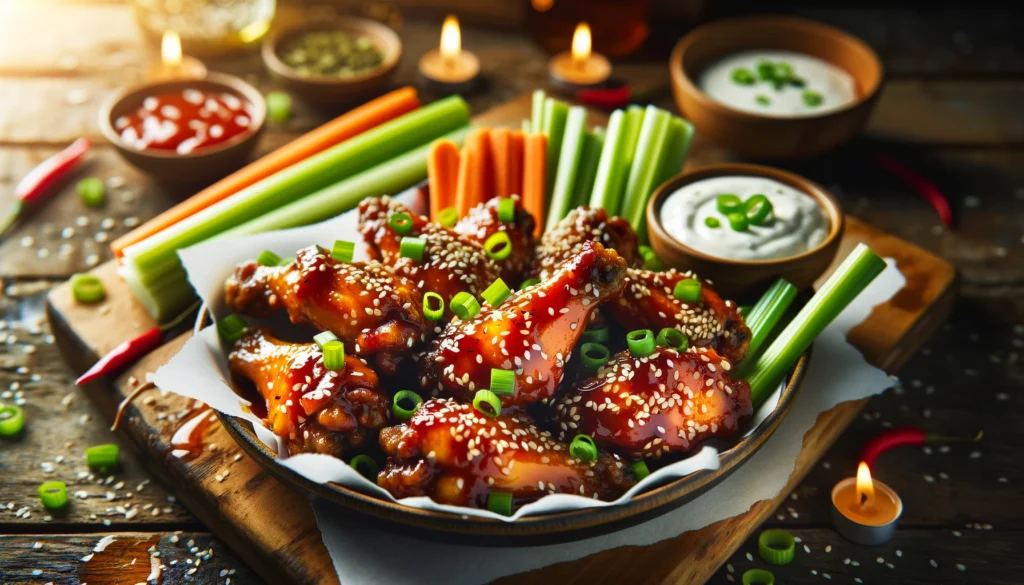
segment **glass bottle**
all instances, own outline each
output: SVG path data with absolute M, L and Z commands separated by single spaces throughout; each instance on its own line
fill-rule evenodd
M 157 43 L 166 31 L 173 30 L 179 34 L 184 52 L 195 55 L 217 55 L 256 44 L 264 37 L 275 14 L 276 0 L 132 0 L 135 16 L 144 32 Z

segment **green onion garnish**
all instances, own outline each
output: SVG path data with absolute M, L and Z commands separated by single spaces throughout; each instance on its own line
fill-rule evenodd
M 823 97 L 821 93 L 806 88 L 802 93 L 802 98 L 805 104 L 810 107 L 816 107 L 821 105 L 823 101 Z
M 573 439 L 569 447 L 570 455 L 584 462 L 589 462 L 597 459 L 598 453 L 597 447 L 592 437 L 585 434 L 578 434 Z
M 755 83 L 756 79 L 753 73 L 749 69 L 743 68 L 735 68 L 732 72 L 731 77 L 734 82 L 740 85 L 751 85 Z
M 217 329 L 222 341 L 227 344 L 233 344 L 244 334 L 247 329 L 246 323 L 238 316 L 234 314 L 230 314 L 217 323 Z
M 501 396 L 514 396 L 515 392 L 515 371 L 492 368 L 490 379 L 490 391 L 495 394 Z
M 424 402 L 421 396 L 410 390 L 401 390 L 395 394 L 392 403 L 392 413 L 398 420 L 409 420 Z
M 707 216 L 704 221 L 705 225 L 710 228 L 718 228 L 722 225 L 720 221 L 717 217 Z
M 692 303 L 697 302 L 701 299 L 702 287 L 700 280 L 689 278 L 678 281 L 673 290 L 673 296 L 680 301 Z
M 295 261 L 295 257 L 289 257 L 285 258 L 282 258 L 279 263 L 278 266 L 287 266 L 291 264 Z
M 24 414 L 22 409 L 15 405 L 5 405 L 0 407 L 0 437 L 13 437 L 19 434 L 23 428 L 24 424 Z
M 523 281 L 519 290 L 523 290 L 529 287 L 540 283 L 540 279 L 536 278 L 530 278 Z
M 352 458 L 349 463 L 350 467 L 364 477 L 372 481 L 376 481 L 377 476 L 379 469 L 377 462 L 371 457 L 365 454 L 359 454 Z
M 755 194 L 748 199 L 744 204 L 745 213 L 749 224 L 759 226 L 764 224 L 770 217 L 773 211 L 773 206 L 766 196 L 762 194 Z
M 427 241 L 422 238 L 406 236 L 401 238 L 400 245 L 400 253 L 402 257 L 406 257 L 418 262 L 422 261 Z
M 793 76 L 793 70 L 790 64 L 782 61 L 773 64 L 774 69 L 773 74 L 773 78 L 776 80 L 782 80 L 789 81 Z
M 291 115 L 292 101 L 290 95 L 283 92 L 276 91 L 266 94 L 265 99 L 268 119 L 277 124 L 284 124 L 289 120 Z
M 346 362 L 345 357 L 345 348 L 343 342 L 336 340 L 325 342 L 322 348 L 324 367 L 328 370 L 337 371 L 345 369 Z
M 611 354 L 607 347 L 601 343 L 597 342 L 587 342 L 582 345 L 580 350 L 581 362 L 584 368 L 589 371 L 594 371 L 602 367 L 610 360 Z
M 626 336 L 628 349 L 634 357 L 645 357 L 651 355 L 656 350 L 656 344 L 654 335 L 652 331 L 648 329 L 630 331 Z
M 485 289 L 481 295 L 487 303 L 496 308 L 511 295 L 511 291 L 501 278 L 497 278 L 487 289 Z
M 99 278 L 90 274 L 74 274 L 71 279 L 71 287 L 73 296 L 76 302 L 90 304 L 99 302 L 105 299 L 106 295 L 105 287 Z
M 445 307 L 444 299 L 437 292 L 427 292 L 423 298 L 423 307 L 424 315 L 428 320 L 435 321 L 439 320 L 443 316 Z
M 775 581 L 774 574 L 769 571 L 761 569 L 749 569 L 742 574 L 741 581 L 742 585 L 774 585 Z
M 329 331 L 323 331 L 313 337 L 314 341 L 322 352 L 325 344 L 332 341 L 338 341 L 337 336 L 333 332 Z
M 87 206 L 95 208 L 103 205 L 105 198 L 105 188 L 103 182 L 98 178 L 90 177 L 80 180 L 76 185 L 76 190 L 82 200 Z
M 639 481 L 650 475 L 649 468 L 643 460 L 637 460 L 639 461 L 632 462 L 630 466 L 634 474 L 636 480 Z
M 675 349 L 679 351 L 684 351 L 688 346 L 688 339 L 685 334 L 674 328 L 663 328 L 659 333 L 656 340 L 658 345 L 669 348 Z
M 105 470 L 115 468 L 119 463 L 119 447 L 115 444 L 104 444 L 86 448 L 85 453 L 87 465 L 91 468 L 99 470 Z
M 63 509 L 68 503 L 66 484 L 60 481 L 48 481 L 41 484 L 38 489 L 38 492 L 44 507 L 48 510 L 54 511 Z
M 507 232 L 496 232 L 487 238 L 484 245 L 485 249 L 490 257 L 495 260 L 502 260 L 510 256 L 512 249 L 511 241 Z
M 768 61 L 762 61 L 757 63 L 755 68 L 758 76 L 762 81 L 772 81 L 775 77 L 775 69 L 772 63 Z
M 338 262 L 348 263 L 352 262 L 354 255 L 354 250 L 355 246 L 354 242 L 341 240 L 336 240 L 332 246 L 331 257 Z
M 438 221 L 442 226 L 450 228 L 455 226 L 459 218 L 458 213 L 455 207 L 448 207 L 440 211 L 438 218 Z
M 738 211 L 742 211 L 743 207 L 743 201 L 739 196 L 732 194 L 724 194 L 716 196 L 716 207 L 719 212 L 725 215 Z
M 503 222 L 510 223 L 514 222 L 515 218 L 515 201 L 510 197 L 506 198 L 500 198 L 498 205 L 498 219 Z
M 746 231 L 749 226 L 749 222 L 744 212 L 733 212 L 726 216 L 731 228 L 735 231 L 739 232 Z
M 399 234 L 403 235 L 409 233 L 412 229 L 413 226 L 412 219 L 407 213 L 396 213 L 390 217 L 389 224 L 392 229 Z
M 762 94 L 758 94 L 754 99 L 757 104 L 762 106 L 766 106 L 770 105 L 771 101 L 768 97 Z
M 644 260 L 643 268 L 652 271 L 660 271 L 663 267 L 661 260 L 649 246 L 642 245 L 637 249 Z
M 462 320 L 469 319 L 477 315 L 480 311 L 480 305 L 476 298 L 467 292 L 463 291 L 458 293 L 451 299 L 450 306 L 452 312 Z
M 501 399 L 494 393 L 485 389 L 481 389 L 476 392 L 473 401 L 473 405 L 476 410 L 489 417 L 497 417 L 501 412 Z
M 276 266 L 280 265 L 281 259 L 278 255 L 273 252 L 265 249 L 257 258 L 257 263 L 263 266 Z
M 512 516 L 513 500 L 513 496 L 511 492 L 496 491 L 488 492 L 487 502 L 487 506 L 490 511 L 506 516 Z
M 610 331 L 608 327 L 599 327 L 595 328 L 590 328 L 585 330 L 581 336 L 581 341 L 585 343 L 588 342 L 592 342 L 604 344 L 610 340 Z

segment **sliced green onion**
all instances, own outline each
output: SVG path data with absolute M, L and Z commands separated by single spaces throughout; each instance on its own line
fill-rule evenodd
M 658 345 L 682 351 L 688 347 L 688 339 L 685 334 L 674 328 L 663 328 L 659 333 L 656 340 Z
M 350 467 L 364 477 L 372 481 L 376 481 L 379 469 L 377 462 L 371 456 L 364 454 L 359 454 L 352 458 L 349 463 Z
M 743 202 L 739 196 L 732 194 L 724 194 L 716 196 L 716 207 L 719 212 L 725 215 L 734 212 L 743 210 Z
M 581 336 L 581 341 L 585 343 L 590 342 L 605 344 L 610 340 L 610 331 L 608 327 L 600 327 L 594 328 L 586 329 Z
M 63 509 L 68 503 L 68 498 L 65 483 L 60 481 L 48 481 L 41 484 L 38 489 L 38 492 L 44 507 L 48 510 L 54 511 Z
M 643 460 L 639 460 L 631 463 L 630 467 L 634 474 L 636 480 L 639 481 L 650 475 L 649 468 Z
M 627 335 L 627 345 L 632 355 L 636 357 L 645 357 L 651 355 L 656 350 L 656 344 L 654 335 L 652 331 L 648 329 L 630 331 Z
M 103 182 L 99 178 L 93 177 L 80 179 L 76 185 L 76 190 L 82 200 L 87 206 L 95 208 L 102 206 L 105 200 L 105 188 Z
M 438 222 L 443 226 L 450 228 L 455 226 L 459 219 L 458 213 L 455 207 L 448 207 L 440 211 L 438 218 Z
M 282 258 L 278 264 L 278 266 L 287 266 L 291 264 L 295 261 L 295 257 L 289 257 L 285 258 Z
M 217 329 L 222 341 L 227 344 L 233 344 L 247 331 L 247 325 L 238 315 L 230 314 L 217 323 Z
M 346 263 L 352 262 L 354 256 L 355 242 L 340 240 L 336 240 L 332 246 L 331 257 L 336 261 Z
M 745 322 L 751 332 L 751 336 L 747 352 L 747 357 L 735 375 L 741 379 L 745 378 L 748 371 L 754 364 L 759 351 L 765 341 L 784 316 L 798 294 L 797 288 L 791 283 L 783 279 L 778 279 L 762 296 L 755 305 L 744 314 Z
M 692 278 L 688 278 L 678 281 L 673 290 L 673 296 L 680 301 L 692 303 L 697 302 L 701 299 L 702 289 L 701 281 Z
M 741 212 L 728 213 L 726 217 L 731 227 L 734 231 L 741 232 L 746 231 L 749 226 L 749 222 L 745 213 Z
M 267 266 L 279 266 L 281 262 L 281 258 L 273 252 L 265 249 L 257 258 L 258 265 Z
M 519 290 L 523 290 L 529 287 L 540 283 L 540 279 L 536 278 L 530 278 L 523 281 Z
M 105 288 L 101 280 L 97 277 L 91 274 L 74 274 L 71 279 L 71 287 L 73 296 L 76 302 L 90 304 L 100 302 L 106 298 L 106 293 Z
M 768 97 L 762 94 L 758 94 L 754 99 L 757 104 L 762 106 L 766 106 L 770 105 L 771 101 Z
M 581 347 L 581 362 L 585 370 L 593 371 L 598 369 L 605 365 L 610 359 L 611 355 L 609 349 L 603 344 L 596 342 L 586 342 Z
M 511 291 L 501 278 L 497 278 L 481 295 L 485 301 L 493 307 L 497 307 L 511 295 Z
M 265 98 L 268 119 L 277 124 L 284 124 L 291 118 L 292 100 L 289 94 L 283 92 L 275 91 L 267 94 Z
M 511 241 L 507 232 L 496 232 L 487 238 L 484 245 L 485 249 L 490 257 L 495 260 L 502 260 L 510 256 L 512 249 Z
M 490 391 L 496 395 L 503 396 L 514 396 L 515 392 L 515 371 L 493 368 L 492 367 L 490 379 Z
M 104 444 L 86 448 L 85 453 L 87 465 L 91 468 L 101 470 L 115 468 L 119 463 L 119 447 L 115 444 Z
M 406 257 L 418 262 L 422 261 L 427 241 L 422 238 L 406 236 L 401 238 L 400 243 L 400 253 L 402 257 Z
M 786 565 L 790 563 L 794 560 L 795 552 L 795 539 L 788 531 L 781 529 L 769 529 L 762 531 L 758 538 L 759 550 L 759 556 L 766 562 L 773 565 Z
M 423 298 L 423 307 L 424 315 L 428 320 L 435 321 L 440 320 L 444 313 L 445 305 L 444 299 L 437 292 L 427 292 Z
M 344 370 L 346 364 L 344 343 L 338 340 L 333 340 L 325 343 L 322 347 L 323 359 L 324 367 L 328 370 L 337 371 Z
M 802 93 L 802 99 L 805 104 L 810 107 L 816 107 L 821 105 L 823 101 L 823 97 L 821 93 L 806 88 Z
M 752 225 L 763 225 L 770 217 L 773 211 L 773 206 L 766 196 L 762 194 L 755 194 L 748 199 L 744 204 L 744 208 L 747 220 Z
M 773 70 L 773 78 L 777 80 L 787 80 L 787 81 L 793 77 L 793 70 L 791 65 L 782 61 L 773 63 L 774 72 Z
M 476 392 L 474 397 L 473 404 L 474 408 L 486 416 L 494 418 L 500 415 L 501 411 L 501 400 L 497 395 L 490 391 L 485 389 L 481 389 Z
M 410 390 L 401 390 L 395 394 L 392 403 L 392 413 L 398 420 L 409 420 L 424 402 L 421 396 Z
M 511 492 L 497 491 L 488 492 L 487 502 L 487 506 L 490 511 L 506 516 L 511 516 L 513 507 L 513 495 Z
M 326 344 L 332 341 L 338 341 L 337 336 L 333 332 L 329 331 L 323 331 L 313 337 L 314 341 L 320 349 L 322 352 Z
M 734 82 L 740 85 L 751 85 L 755 83 L 756 79 L 753 73 L 749 69 L 743 68 L 734 68 L 731 74 L 731 77 Z
M 24 414 L 22 409 L 15 405 L 5 405 L 0 407 L 0 437 L 13 437 L 19 434 L 23 428 L 24 424 Z
M 598 456 L 598 450 L 593 438 L 585 434 L 578 434 L 573 439 L 569 447 L 569 451 L 571 456 L 584 462 L 588 462 L 596 460 Z
M 515 218 L 515 201 L 510 197 L 508 198 L 500 198 L 498 205 L 498 219 L 503 222 L 508 223 L 514 222 Z
M 759 78 L 763 81 L 772 81 L 775 77 L 775 68 L 771 62 L 767 61 L 758 62 L 755 69 Z
M 660 271 L 663 267 L 662 263 L 656 253 L 648 246 L 642 245 L 637 249 L 644 260 L 643 268 L 652 271 Z
M 399 234 L 403 235 L 408 233 L 412 230 L 413 224 L 412 219 L 407 213 L 396 213 L 390 217 L 389 224 L 392 229 Z
M 750 569 L 743 573 L 741 580 L 742 585 L 774 585 L 775 581 L 774 575 L 769 571 L 761 569 Z
M 451 299 L 450 306 L 452 312 L 462 320 L 466 320 L 475 317 L 480 311 L 480 305 L 476 298 L 468 292 L 463 291 L 458 293 Z
M 707 216 L 704 222 L 707 227 L 714 228 L 718 228 L 722 225 L 720 221 L 717 217 Z

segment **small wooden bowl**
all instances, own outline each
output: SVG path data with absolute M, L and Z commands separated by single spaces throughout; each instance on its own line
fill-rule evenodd
M 839 29 L 814 21 L 792 17 L 736 17 L 703 25 L 683 37 L 673 49 L 669 63 L 673 94 L 678 108 L 695 126 L 699 134 L 737 155 L 754 158 L 806 158 L 826 152 L 849 140 L 864 128 L 876 102 L 883 79 L 883 67 L 877 54 L 861 40 Z M 846 70 L 856 80 L 858 99 L 844 108 L 815 116 L 787 117 L 762 115 L 736 110 L 713 99 L 698 87 L 696 80 L 702 70 L 719 59 L 738 52 L 761 49 L 794 51 L 820 58 Z
M 661 185 L 650 199 L 646 212 L 650 245 L 666 267 L 693 271 L 700 276 L 712 281 L 717 291 L 725 298 L 743 299 L 760 295 L 777 277 L 785 278 L 801 289 L 808 289 L 825 271 L 832 262 L 837 252 L 844 228 L 844 216 L 838 203 L 832 195 L 819 185 L 795 174 L 772 167 L 751 164 L 727 163 L 706 166 L 680 174 Z M 667 233 L 661 223 L 660 216 L 661 208 L 667 197 L 685 185 L 708 178 L 732 175 L 763 177 L 783 183 L 811 196 L 825 209 L 830 222 L 830 228 L 825 240 L 814 249 L 792 257 L 774 260 L 732 260 L 709 255 L 682 244 Z
M 310 104 L 323 106 L 343 105 L 375 96 L 385 90 L 402 56 L 402 43 L 394 30 L 376 21 L 354 17 L 341 17 L 327 22 L 311 22 L 275 32 L 262 44 L 262 56 L 264 63 L 271 75 L 295 97 Z M 376 67 L 349 77 L 303 75 L 280 59 L 278 51 L 285 41 L 297 35 L 315 31 L 343 31 L 355 37 L 360 36 L 368 37 L 382 53 L 382 63 Z
M 260 92 L 239 78 L 219 73 L 208 73 L 204 78 L 180 79 L 144 84 L 120 90 L 111 95 L 100 109 L 99 126 L 102 133 L 127 162 L 162 181 L 182 183 L 191 182 L 204 182 L 219 178 L 243 165 L 248 159 L 256 145 L 266 120 L 266 104 Z M 122 140 L 114 125 L 115 120 L 140 108 L 144 99 L 155 94 L 189 88 L 230 93 L 253 105 L 251 125 L 248 130 L 220 144 L 207 148 L 201 148 L 189 154 L 155 150 L 138 150 Z

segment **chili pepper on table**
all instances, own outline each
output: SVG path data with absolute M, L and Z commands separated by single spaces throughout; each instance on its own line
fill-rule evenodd
M 101 377 L 115 374 L 162 344 L 166 333 L 176 328 L 194 313 L 201 303 L 198 301 L 167 323 L 156 326 L 129 340 L 122 342 L 101 358 L 76 380 L 76 385 L 82 385 Z
M 0 222 L 0 236 L 16 221 L 27 204 L 39 201 L 44 194 L 58 181 L 69 173 L 82 159 L 91 146 L 91 141 L 84 137 L 76 140 L 63 150 L 51 156 L 34 168 L 20 180 L 14 189 L 15 202 L 11 210 Z
M 979 431 L 974 437 L 957 437 L 928 433 L 923 429 L 916 427 L 900 427 L 884 431 L 876 435 L 863 446 L 860 456 L 860 460 L 866 463 L 870 469 L 879 455 L 895 447 L 906 446 L 922 446 L 929 443 L 967 442 L 975 442 L 981 439 L 983 432 Z
M 908 166 L 885 154 L 879 154 L 876 158 L 876 163 L 883 169 L 891 173 L 912 189 L 935 210 L 944 225 L 951 227 L 953 223 L 953 216 L 947 198 L 935 184 Z

